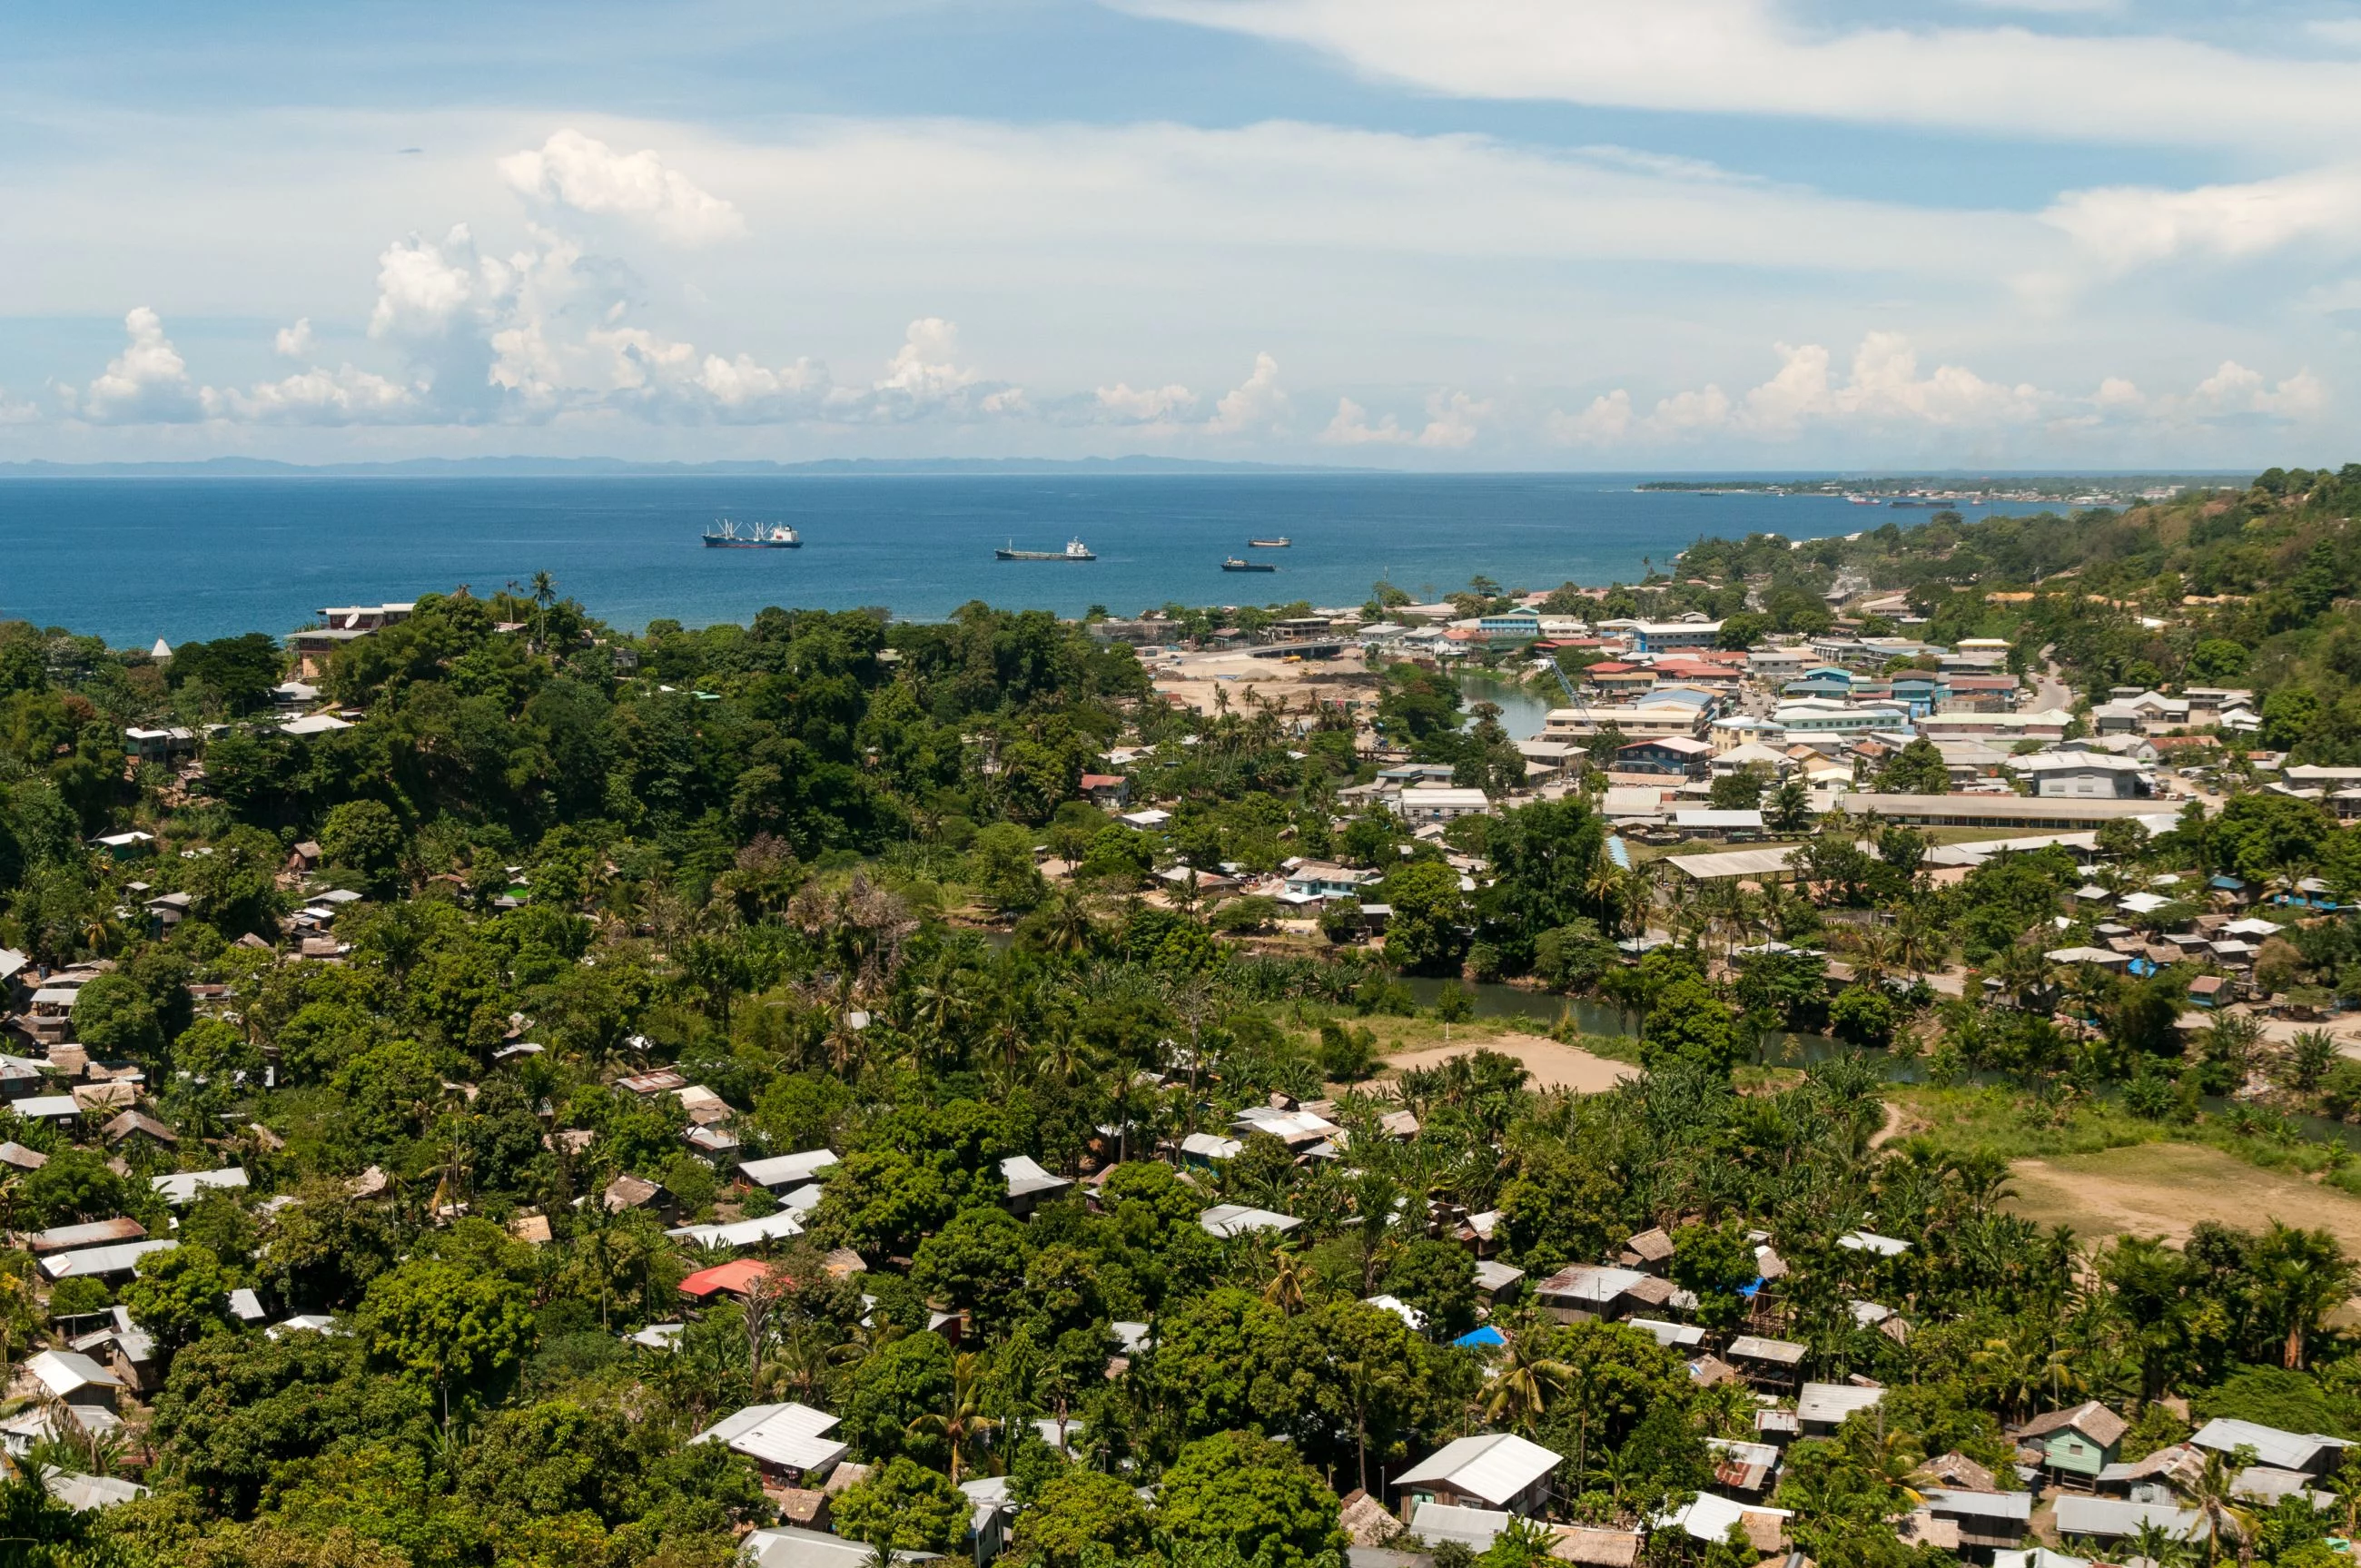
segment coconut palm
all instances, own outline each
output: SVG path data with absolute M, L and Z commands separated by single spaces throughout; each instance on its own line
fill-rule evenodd
M 1306 1309 L 1308 1295 L 1317 1285 L 1317 1270 L 1310 1262 L 1283 1248 L 1274 1248 L 1271 1256 L 1273 1271 L 1264 1288 L 1263 1298 L 1266 1302 L 1280 1310 L 1283 1316 L 1290 1317 Z
M 950 1478 L 955 1486 L 959 1482 L 969 1451 L 985 1443 L 1003 1423 L 984 1414 L 985 1394 L 981 1358 L 975 1353 L 962 1353 L 954 1361 L 954 1383 L 945 1410 L 923 1414 L 912 1420 L 906 1429 L 910 1433 L 931 1432 L 942 1435 L 950 1450 Z
M 2037 930 L 2022 938 L 2003 952 L 1991 968 L 2016 1005 L 2025 1006 L 2028 996 L 2050 989 L 2055 981 L 2057 967 L 2048 958 L 2040 944 L 2041 933 Z
M 2253 1449 L 2241 1445 L 2227 1461 L 2218 1451 L 2208 1451 L 2201 1471 L 2189 1486 L 2189 1502 L 2206 1522 L 2206 1562 L 2209 1566 L 2217 1560 L 2222 1541 L 2226 1534 L 2238 1544 L 2242 1559 L 2246 1555 L 2255 1521 L 2252 1512 L 2237 1501 L 2236 1478 L 2256 1462 Z
M 1540 1346 L 1541 1322 L 1529 1317 L 1511 1332 L 1485 1402 L 1485 1415 L 1488 1421 L 1531 1431 L 1567 1389 L 1575 1372 L 1566 1363 L 1543 1355 Z

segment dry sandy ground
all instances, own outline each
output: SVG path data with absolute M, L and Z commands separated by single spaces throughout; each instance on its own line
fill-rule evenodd
M 1233 710 L 1250 711 L 1245 696 L 1250 687 L 1257 697 L 1300 710 L 1311 696 L 1356 696 L 1373 698 L 1375 688 L 1324 680 L 1308 681 L 1305 677 L 1366 674 L 1366 666 L 1356 649 L 1332 660 L 1293 663 L 1240 654 L 1193 655 L 1173 663 L 1159 663 L 1153 672 L 1156 691 L 1177 698 L 1181 705 L 1209 714 L 1216 710 L 1213 693 L 1217 685 L 1226 692 Z
M 1386 1058 L 1388 1064 L 1399 1069 L 1432 1068 L 1447 1059 L 1485 1048 L 1515 1058 L 1532 1073 L 1535 1090 L 1568 1089 L 1582 1093 L 1601 1092 L 1640 1073 L 1636 1066 L 1606 1058 L 1540 1036 L 1513 1033 L 1461 1044 L 1431 1047 Z
M 2251 1231 L 2275 1218 L 2295 1227 L 2329 1229 L 2350 1252 L 2361 1251 L 2361 1200 L 2292 1174 L 2261 1170 L 2216 1149 L 2185 1144 L 2151 1144 L 2046 1160 L 2020 1159 L 2012 1168 L 2012 1211 L 2043 1224 L 2068 1223 L 2083 1242 L 2127 1234 L 2162 1237 L 2179 1245 L 2197 1222 L 2207 1220 Z

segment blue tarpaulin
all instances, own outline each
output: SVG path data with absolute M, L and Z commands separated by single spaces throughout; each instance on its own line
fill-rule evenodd
M 1496 1347 L 1506 1344 L 1506 1337 L 1496 1328 L 1487 1325 L 1465 1334 L 1451 1342 L 1453 1347 Z

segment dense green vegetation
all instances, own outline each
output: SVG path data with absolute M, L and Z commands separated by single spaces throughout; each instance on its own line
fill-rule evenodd
M 1521 1431 L 1565 1457 L 1553 1486 L 1560 1518 L 1642 1526 L 1712 1481 L 1711 1440 L 1752 1436 L 1752 1396 L 1699 1380 L 1647 1333 L 1479 1299 L 1462 1218 L 1497 1212 L 1499 1257 L 1538 1278 L 1664 1227 L 1700 1324 L 1802 1341 L 1809 1376 L 1885 1383 L 1882 1409 L 1795 1447 L 1778 1497 L 1795 1544 L 1828 1568 L 1950 1561 L 1893 1536 L 1921 1461 L 1953 1450 L 2011 1477 L 2004 1423 L 2090 1397 L 2123 1409 L 2149 1449 L 2184 1435 L 2174 1405 L 2361 1438 L 2361 1354 L 2327 1319 L 2354 1281 L 2332 1238 L 2272 1223 L 2089 1248 L 2005 1212 L 2005 1164 L 1958 1139 L 1887 1141 L 1878 1057 L 1763 1074 L 1773 1029 L 1921 1053 L 1939 1082 L 1981 1070 L 2026 1118 L 2103 1098 L 2139 1126 L 2268 1136 L 2281 1110 L 2361 1111 L 2361 1068 L 2227 1017 L 2191 1041 L 2174 1029 L 2191 966 L 2136 981 L 2063 975 L 2043 951 L 2091 938 L 2072 854 L 2014 855 L 1934 887 L 1922 834 L 1872 820 L 1824 824 L 1800 890 L 1687 883 L 1616 865 L 1583 795 L 1463 821 L 1439 845 L 1334 803 L 1372 771 L 1339 711 L 1181 713 L 1153 698 L 1134 656 L 1048 617 L 971 608 L 941 627 L 767 609 L 751 626 L 620 633 L 555 596 L 444 598 L 337 654 L 324 685 L 353 727 L 291 737 L 263 715 L 283 668 L 254 638 L 184 647 L 167 664 L 19 624 L 0 629 L 0 940 L 50 966 L 104 959 L 72 1006 L 90 1055 L 143 1069 L 147 1109 L 178 1135 L 103 1146 L 0 1112 L 0 1135 L 50 1157 L 1 1187 L 16 1231 L 126 1214 L 166 1231 L 155 1174 L 238 1165 L 251 1185 L 203 1196 L 135 1280 L 46 1287 L 25 1252 L 0 1264 L 0 1336 L 16 1360 L 73 1314 L 120 1300 L 159 1341 L 170 1367 L 121 1436 L 51 1441 L 35 1457 L 75 1472 L 137 1475 L 152 1496 L 71 1519 L 21 1486 L 0 1494 L 0 1530 L 39 1562 L 290 1568 L 720 1565 L 775 1510 L 746 1458 L 688 1438 L 744 1404 L 796 1399 L 830 1410 L 869 1475 L 832 1502 L 839 1530 L 898 1550 L 965 1551 L 960 1478 L 1005 1473 L 1022 1503 L 1012 1551 L 1047 1567 L 1333 1563 L 1339 1497 L 1472 1431 Z M 2079 685 L 2243 679 L 2300 755 L 2347 760 L 2348 509 L 2359 470 L 2127 513 L 1881 530 L 1853 543 L 1708 542 L 1627 598 L 1811 629 L 1838 569 L 1912 592 L 1946 636 L 2007 635 L 2028 664 L 2048 646 Z M 1593 1097 L 1537 1093 L 1515 1059 L 1478 1052 L 1367 1092 L 1376 1025 L 1416 1012 L 1404 974 L 1497 978 L 1605 999 L 1634 1023 L 1644 1076 Z M 2127 887 L 2166 869 L 2361 885 L 2361 839 L 2313 803 L 2246 790 L 2166 836 L 2112 835 L 2103 873 Z M 680 1279 L 727 1256 L 666 1227 L 775 1212 L 735 1161 L 825 1146 L 842 1156 L 756 1304 L 716 1298 L 665 1351 L 624 1337 L 684 1313 Z M 1270 914 L 1202 895 L 1189 872 L 1267 872 L 1296 854 L 1370 869 L 1392 918 L 1382 942 L 1257 941 Z M 1450 683 L 1402 668 L 1376 704 L 1387 737 L 1499 794 L 1505 736 L 1464 718 Z M 1334 1098 L 1345 1157 L 1301 1157 L 1257 1131 L 1230 1158 L 1177 1167 L 1150 1157 L 1274 1095 Z M 2287 910 L 2265 963 L 2324 1003 L 2361 992 L 2353 927 Z M 2297 1503 L 2254 1513 L 2244 1548 L 2264 1562 L 2320 1563 L 2333 1520 Z M 615 1081 L 662 1066 L 719 1095 L 738 1147 L 708 1160 L 678 1099 Z M 212 725 L 193 772 L 126 761 L 126 725 Z M 1080 775 L 1113 770 L 1172 817 L 1140 831 L 1078 798 Z M 363 894 L 333 921 L 335 954 L 299 958 L 282 920 L 329 887 Z M 1013 1215 L 1000 1161 L 1019 1155 L 1093 1185 Z M 337 1327 L 268 1339 L 228 1313 L 232 1288 Z M 1281 1212 L 1296 1230 L 1216 1239 L 1197 1216 L 1222 1201 Z M 1658 1530 L 1650 1561 L 1740 1560 Z M 655 1203 L 613 1208 L 604 1195 L 625 1174 L 660 1184 Z M 127 828 L 154 835 L 152 853 L 120 859 L 89 841 Z M 1926 983 L 1956 958 L 1976 967 L 1959 1003 Z M 1912 1243 L 1893 1258 L 1839 1243 L 1861 1227 Z M 1652 927 L 1671 940 L 1634 963 L 1614 942 Z M 1912 1332 L 1863 1327 L 1861 1300 L 1892 1307 Z M 1536 1544 L 1514 1534 L 1486 1568 L 1523 1568 Z M 1507 1345 L 1457 1346 L 1486 1310 Z M 1764 1231 L 1785 1271 L 1755 1287 Z M 1481 857 L 1471 893 L 1446 853 Z

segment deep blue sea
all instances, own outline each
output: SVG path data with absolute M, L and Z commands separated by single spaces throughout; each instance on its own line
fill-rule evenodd
M 1308 475 L 1260 476 L 588 477 L 579 478 L 72 478 L 0 481 L 0 620 L 20 619 L 135 645 L 300 628 L 323 606 L 404 600 L 465 585 L 484 595 L 544 569 L 595 616 L 633 632 L 658 617 L 694 625 L 749 620 L 758 609 L 886 607 L 902 619 L 939 619 L 970 599 L 1074 615 L 1098 604 L 1121 616 L 1169 602 L 1361 604 L 1382 578 L 1423 599 L 1463 587 L 1478 573 L 1513 588 L 1633 579 L 1702 536 L 1770 531 L 1802 539 L 1927 518 L 1929 511 L 1855 507 L 1839 499 L 1635 491 L 1633 477 Z M 807 542 L 801 550 L 708 551 L 698 536 L 720 517 L 794 523 Z M 1088 564 L 995 562 L 995 546 L 1056 550 L 1080 536 L 1099 557 Z M 1219 565 L 1231 554 L 1275 561 L 1274 575 L 1224 574 Z M 1249 552 L 1247 538 L 1284 534 L 1294 543 L 1285 551 Z

